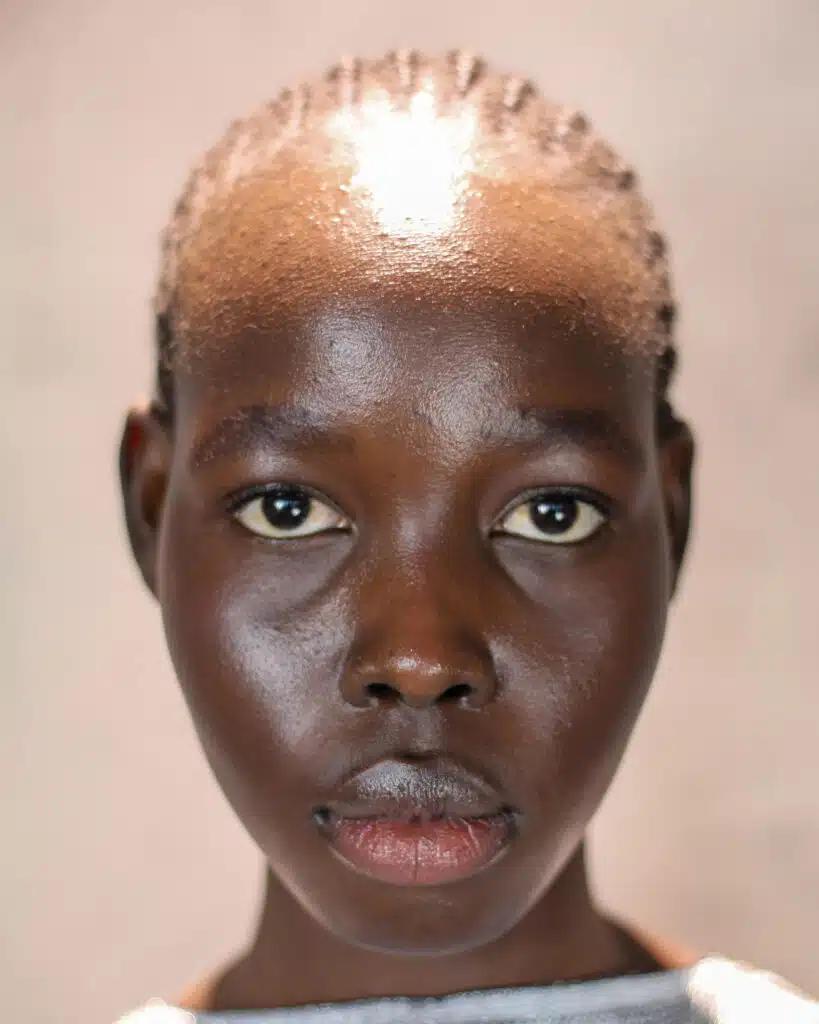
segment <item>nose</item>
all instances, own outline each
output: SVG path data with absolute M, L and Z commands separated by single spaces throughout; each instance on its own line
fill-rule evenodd
M 455 705 L 472 709 L 482 709 L 495 698 L 498 687 L 493 657 L 480 629 L 478 601 L 463 588 L 462 593 L 441 593 L 430 578 L 398 591 L 394 577 L 388 592 L 376 599 L 374 594 L 362 595 L 362 605 L 375 603 L 373 614 L 360 614 L 358 632 L 351 648 L 341 683 L 341 693 L 347 703 L 356 707 L 383 708 L 396 705 L 405 705 L 419 710 L 440 705 Z

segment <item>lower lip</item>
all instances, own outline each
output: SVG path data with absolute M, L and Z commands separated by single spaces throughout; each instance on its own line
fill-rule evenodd
M 398 821 L 386 818 L 368 818 L 360 819 L 333 817 L 328 821 L 324 830 L 337 854 L 352 868 L 372 878 L 402 886 L 434 886 L 463 880 L 484 869 L 502 854 L 512 838 L 512 823 L 509 814 L 498 814 L 490 817 L 470 818 L 450 817 L 428 821 Z

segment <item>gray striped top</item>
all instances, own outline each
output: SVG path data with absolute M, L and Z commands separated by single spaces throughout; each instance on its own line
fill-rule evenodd
M 819 1005 L 784 985 L 779 978 L 715 957 L 701 961 L 690 969 L 576 984 L 470 992 L 432 999 L 395 998 L 260 1011 L 191 1013 L 157 1002 L 120 1020 L 119 1024 L 819 1024 Z

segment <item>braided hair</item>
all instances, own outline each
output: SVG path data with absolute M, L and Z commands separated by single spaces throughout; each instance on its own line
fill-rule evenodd
M 173 369 L 178 330 L 179 267 L 182 255 L 212 201 L 231 192 L 240 182 L 274 164 L 278 156 L 309 134 L 326 132 L 328 119 L 342 111 L 360 112 L 374 95 L 387 100 L 391 110 L 407 110 L 423 90 L 434 94 L 436 118 L 471 113 L 481 139 L 511 150 L 522 147 L 535 154 L 543 177 L 556 189 L 569 191 L 597 211 L 617 220 L 617 232 L 643 267 L 650 283 L 652 309 L 651 344 L 656 356 L 657 427 L 663 435 L 677 423 L 667 396 L 677 361 L 673 338 L 675 312 L 665 240 L 655 226 L 652 211 L 642 194 L 634 171 L 597 135 L 581 113 L 545 99 L 528 79 L 497 73 L 483 59 L 459 50 L 440 58 L 429 58 L 413 50 L 400 50 L 374 61 L 348 57 L 329 69 L 321 78 L 283 90 L 278 97 L 247 117 L 236 120 L 194 168 L 162 236 L 161 266 L 155 306 L 157 365 L 155 411 L 169 423 L 173 417 Z

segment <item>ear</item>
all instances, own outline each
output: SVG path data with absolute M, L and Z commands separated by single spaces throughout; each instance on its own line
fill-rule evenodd
M 119 472 L 125 519 L 130 545 L 142 577 L 152 593 L 156 596 L 158 547 L 162 514 L 170 470 L 171 448 L 169 429 L 161 420 L 154 406 L 150 405 L 144 408 L 131 410 L 126 419 L 119 451 Z
M 673 567 L 672 595 L 676 590 L 686 551 L 690 530 L 692 510 L 692 481 L 695 453 L 695 442 L 689 427 L 685 422 L 674 418 L 664 431 L 660 441 L 660 451 L 662 482 Z

